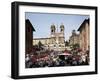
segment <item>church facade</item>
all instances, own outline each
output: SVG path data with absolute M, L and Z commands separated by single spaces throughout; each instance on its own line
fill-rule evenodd
M 57 51 L 61 51 L 65 50 L 65 41 L 64 43 L 65 39 L 64 32 L 65 29 L 63 24 L 61 24 L 59 28 L 60 28 L 60 30 L 58 33 L 58 29 L 53 23 L 50 28 L 51 29 L 51 33 L 49 37 L 47 38 L 33 38 L 33 45 L 38 45 L 39 42 L 41 42 L 45 49 L 53 50 Z

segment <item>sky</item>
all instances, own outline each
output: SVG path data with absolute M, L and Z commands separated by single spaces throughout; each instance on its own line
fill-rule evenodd
M 75 29 L 77 32 L 77 30 L 80 26 L 84 20 L 89 18 L 89 15 L 84 15 L 70 14 L 60 14 L 56 13 L 58 14 L 50 13 L 39 13 L 29 12 L 25 12 L 25 19 L 29 19 L 31 23 L 35 29 L 37 31 L 33 32 L 34 36 L 34 38 L 41 38 L 50 37 L 51 31 L 50 29 L 52 24 L 54 24 L 58 29 L 59 32 L 60 30 L 60 25 L 63 24 L 65 28 L 64 35 L 65 33 L 65 40 L 67 40 L 68 42 L 70 35 L 71 37 L 72 31 L 73 30 Z

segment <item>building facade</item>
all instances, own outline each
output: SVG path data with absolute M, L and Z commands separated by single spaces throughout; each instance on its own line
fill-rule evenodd
M 78 30 L 80 33 L 79 37 L 80 43 L 80 48 L 83 50 L 81 51 L 85 51 L 89 50 L 90 44 L 90 30 L 89 19 L 85 19 L 81 25 L 80 26 Z
M 79 44 L 79 33 L 78 35 L 74 29 L 72 32 L 72 34 L 69 39 L 69 45 L 72 45 Z
M 60 31 L 59 33 L 57 28 L 53 23 L 51 26 L 51 33 L 49 37 L 47 38 L 34 38 L 33 41 L 33 45 L 38 45 L 39 41 L 40 42 L 44 45 L 45 48 L 50 50 L 61 51 L 65 50 L 65 44 L 64 39 L 65 41 L 64 30 L 64 26 L 62 23 L 60 26 Z
M 26 32 L 25 35 L 26 33 L 25 38 L 25 44 L 26 46 L 25 45 L 26 53 L 27 54 L 28 54 L 32 51 L 33 41 L 33 31 L 35 31 L 35 30 L 31 23 L 27 18 L 25 21 L 25 28 L 26 26 L 25 31 Z

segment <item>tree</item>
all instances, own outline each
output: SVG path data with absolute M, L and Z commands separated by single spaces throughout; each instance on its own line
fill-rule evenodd
M 43 45 L 40 40 L 38 43 L 39 48 L 41 48 Z
M 73 47 L 73 49 L 79 48 L 79 44 L 74 44 Z

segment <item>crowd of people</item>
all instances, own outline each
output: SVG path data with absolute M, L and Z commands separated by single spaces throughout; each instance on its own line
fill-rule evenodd
M 76 53 L 73 51 L 59 51 L 61 52 L 57 51 L 52 51 L 54 50 L 51 51 L 39 52 L 35 54 L 34 53 L 26 54 L 25 57 L 25 67 L 27 68 L 31 68 L 46 67 L 52 67 L 67 66 L 74 66 L 85 65 L 89 65 L 89 51 L 83 52 L 81 51 Z

